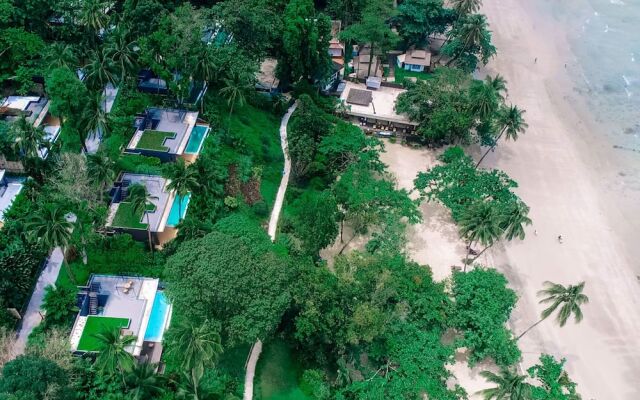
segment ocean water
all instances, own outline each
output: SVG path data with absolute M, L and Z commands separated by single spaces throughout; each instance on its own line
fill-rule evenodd
M 567 68 L 577 71 L 573 76 L 576 89 L 584 97 L 595 120 L 604 127 L 602 134 L 607 135 L 614 147 L 640 153 L 640 0 L 545 0 L 544 4 L 555 18 L 566 27 L 570 45 L 576 59 L 568 63 Z

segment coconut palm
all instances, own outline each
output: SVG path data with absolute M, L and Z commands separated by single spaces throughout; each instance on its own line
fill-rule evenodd
M 471 249 L 475 243 L 479 243 L 486 247 L 473 259 L 476 259 L 496 242 L 499 240 L 503 232 L 500 226 L 500 215 L 495 205 L 490 202 L 481 201 L 476 203 L 465 209 L 460 218 L 459 223 L 461 237 L 468 241 L 467 249 L 468 249 L 465 265 L 465 272 Z
M 583 316 L 581 306 L 588 303 L 589 299 L 586 295 L 582 293 L 585 286 L 584 281 L 576 285 L 570 285 L 566 287 L 546 280 L 544 283 L 545 289 L 538 291 L 538 296 L 547 296 L 538 303 L 543 304 L 552 303 L 541 314 L 541 318 L 535 323 L 518 336 L 516 340 L 520 339 L 524 335 L 556 311 L 560 307 L 558 314 L 556 316 L 556 320 L 562 328 L 573 314 L 575 323 L 581 323 Z
M 109 22 L 109 17 L 106 13 L 107 5 L 105 1 L 101 0 L 84 0 L 81 4 L 82 7 L 80 15 L 80 22 L 84 25 L 92 30 L 96 34 L 100 33 L 100 31 L 106 29 Z
M 98 153 L 96 154 L 91 154 L 87 156 L 89 174 L 92 178 L 100 187 L 100 202 L 102 202 L 104 194 L 107 188 L 115 178 L 115 164 L 105 153 Z
M 153 207 L 153 200 L 159 199 L 155 196 L 150 195 L 145 185 L 137 183 L 129 187 L 127 200 L 131 205 L 131 211 L 134 216 L 144 214 L 147 219 L 147 225 L 148 241 L 151 253 L 153 253 L 153 245 L 151 237 L 149 213 L 147 212 L 148 208 Z
M 500 100 L 503 101 L 507 92 L 507 82 L 505 78 L 499 74 L 495 74 L 497 75 L 493 78 L 489 75 L 485 77 L 485 84 L 493 88 L 497 95 Z
M 201 324 L 197 325 L 192 323 L 184 322 L 172 328 L 173 332 L 170 333 L 168 340 L 172 345 L 168 349 L 168 355 L 181 360 L 181 368 L 186 371 L 192 371 L 192 375 L 201 377 L 204 372 L 205 368 L 212 367 L 223 350 L 221 344 L 221 339 L 217 330 L 213 327 L 209 321 L 205 321 Z
M 54 205 L 46 205 L 26 223 L 25 228 L 32 241 L 40 243 L 46 249 L 58 247 L 62 248 L 63 258 L 63 262 L 70 280 L 75 284 L 75 278 L 66 260 L 65 249 L 71 241 L 73 228 L 73 223 L 68 220 L 61 208 Z
M 126 350 L 136 343 L 136 337 L 132 335 L 121 335 L 119 327 L 113 327 L 92 335 L 98 343 L 97 347 L 99 354 L 95 361 L 94 366 L 97 370 L 105 374 L 110 375 L 120 374 L 124 381 L 124 374 L 132 370 L 135 364 L 135 360 L 132 354 Z
M 87 82 L 88 86 L 96 90 L 102 90 L 107 83 L 114 83 L 116 79 L 114 75 L 115 67 L 113 60 L 107 55 L 105 51 L 90 51 L 88 58 L 89 62 L 84 66 L 85 76 L 85 81 Z
M 135 41 L 129 39 L 129 32 L 123 29 L 119 29 L 110 36 L 111 40 L 107 43 L 105 51 L 109 58 L 113 61 L 120 76 L 119 80 L 121 84 L 125 81 L 126 77 L 136 72 L 137 64 L 137 58 L 135 49 L 137 45 Z
M 97 135 L 101 136 L 107 133 L 108 127 L 107 123 L 108 119 L 105 105 L 106 103 L 106 97 L 103 90 L 93 93 L 85 107 L 81 116 L 80 117 L 80 128 L 88 133 L 88 135 Z
M 501 220 L 499 224 L 501 229 L 504 233 L 504 238 L 509 241 L 513 240 L 515 238 L 522 240 L 525 238 L 524 226 L 532 223 L 531 219 L 528 217 L 529 207 L 521 201 L 517 201 L 513 206 L 509 207 L 502 213 Z
M 74 49 L 70 44 L 59 42 L 55 42 L 48 45 L 45 56 L 46 65 L 51 69 L 62 67 L 66 67 L 73 71 L 79 66 L 79 60 Z
M 199 186 L 198 178 L 199 176 L 196 170 L 186 165 L 184 159 L 180 158 L 173 163 L 168 164 L 164 171 L 165 173 L 165 177 L 170 180 L 169 184 L 167 186 L 168 189 L 175 192 L 180 199 L 178 203 L 179 219 L 181 222 L 182 218 L 182 199 L 194 188 Z
M 216 46 L 203 45 L 201 53 L 195 66 L 195 70 L 194 74 L 196 78 L 201 80 L 207 84 L 217 78 L 218 72 L 218 61 L 216 52 L 219 48 Z M 204 97 L 201 100 L 201 111 L 204 112 Z
M 227 103 L 230 108 L 228 126 L 227 131 L 230 131 L 231 117 L 233 113 L 234 106 L 238 104 L 241 108 L 246 102 L 246 94 L 253 89 L 253 85 L 251 79 L 252 78 L 245 73 L 233 70 L 228 77 L 223 80 L 224 86 L 220 90 L 220 95 L 227 99 Z
M 183 372 L 177 393 L 179 399 L 188 400 L 209 400 L 215 398 L 212 392 L 207 387 L 203 385 L 202 379 L 202 375 L 194 374 L 192 370 L 191 372 Z
M 482 4 L 482 0 L 452 0 L 451 3 L 452 7 L 458 15 L 465 15 L 477 12 L 480 8 Z
M 34 158 L 38 157 L 40 148 L 47 143 L 45 132 L 40 128 L 35 127 L 23 116 L 22 116 L 10 126 L 9 134 L 13 143 L 14 149 L 21 159 Z
M 154 398 L 158 398 L 164 393 L 164 377 L 160 375 L 156 374 L 157 365 L 145 362 L 135 365 L 133 368 L 125 377 L 126 384 L 129 389 L 128 392 L 133 400 L 141 400 Z
M 499 107 L 499 94 L 492 84 L 494 82 L 474 81 L 470 89 L 471 110 L 476 117 L 481 121 L 486 121 L 492 118 Z
M 511 105 L 508 107 L 504 107 L 499 110 L 497 116 L 497 123 L 500 128 L 500 132 L 493 144 L 485 153 L 481 158 L 476 165 L 476 169 L 488 154 L 488 153 L 494 149 L 502 136 L 506 134 L 505 139 L 516 141 L 519 137 L 519 135 L 525 132 L 528 126 L 523 117 L 525 110 L 521 110 L 517 106 Z
M 528 400 L 532 399 L 532 393 L 531 386 L 525 382 L 527 376 L 517 374 L 514 370 L 502 367 L 498 374 L 488 371 L 483 371 L 479 374 L 489 382 L 495 384 L 495 387 L 489 388 L 478 392 L 486 400 Z
M 490 33 L 487 20 L 485 16 L 480 14 L 474 14 L 463 17 L 465 18 L 448 33 L 448 40 L 456 44 L 453 56 L 447 63 L 446 66 L 452 64 L 465 53 L 473 49 L 480 49 L 483 61 L 486 62 L 488 58 L 495 54 L 495 48 L 491 45 L 490 38 Z

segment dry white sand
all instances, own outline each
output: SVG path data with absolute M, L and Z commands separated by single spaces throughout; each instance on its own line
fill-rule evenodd
M 541 310 L 536 293 L 546 280 L 564 284 L 574 284 L 584 280 L 591 303 L 584 307 L 585 320 L 577 326 L 571 321 L 562 329 L 549 318 L 521 340 L 524 369 L 535 363 L 542 352 L 567 358 L 566 368 L 585 400 L 640 400 L 640 246 L 636 245 L 640 224 L 640 193 L 637 185 L 639 157 L 635 154 L 613 149 L 591 118 L 567 74 L 578 74 L 561 25 L 538 9 L 540 1 L 486 0 L 483 12 L 488 15 L 499 55 L 488 65 L 487 72 L 502 74 L 508 81 L 509 101 L 525 109 L 529 130 L 517 143 L 501 143 L 496 152 L 487 157 L 483 166 L 501 168 L 520 184 L 517 192 L 531 208 L 530 215 L 534 222 L 525 241 L 498 246 L 484 257 L 484 262 L 504 272 L 521 297 L 511 320 L 517 334 L 536 320 Z M 464 246 L 456 236 L 456 229 L 440 206 L 429 205 L 423 208 L 425 222 L 414 228 L 409 250 L 417 262 L 431 265 L 436 278 L 445 277 L 451 264 L 458 264 L 464 253 Z M 408 187 L 416 172 L 433 164 L 433 153 L 388 144 L 384 160 L 396 175 L 400 186 Z M 462 385 L 472 394 L 483 386 L 476 369 L 469 371 L 459 362 L 454 368 Z M 559 244 L 556 238 L 561 234 L 565 243 Z

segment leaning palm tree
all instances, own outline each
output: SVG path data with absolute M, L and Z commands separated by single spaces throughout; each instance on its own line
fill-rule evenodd
M 481 121 L 486 121 L 492 118 L 498 109 L 499 105 L 499 94 L 498 92 L 491 83 L 482 81 L 474 81 L 470 89 L 471 110 L 476 117 Z
M 562 285 L 547 281 L 543 283 L 546 288 L 538 292 L 538 296 L 547 296 L 538 302 L 544 304 L 552 303 L 541 314 L 540 319 L 518 336 L 516 340 L 520 339 L 524 335 L 556 311 L 560 307 L 556 320 L 561 328 L 565 325 L 570 316 L 574 315 L 574 320 L 577 324 L 582 321 L 583 317 L 581 306 L 588 303 L 589 299 L 586 295 L 582 293 L 585 286 L 584 281 L 576 285 L 570 285 L 566 287 Z
M 188 322 L 184 322 L 171 329 L 174 331 L 169 335 L 168 341 L 172 344 L 168 350 L 168 355 L 181 360 L 181 368 L 185 371 L 191 371 L 192 375 L 201 377 L 207 367 L 212 367 L 223 350 L 221 344 L 221 339 L 217 330 L 213 328 L 209 321 L 205 321 L 198 325 Z
M 44 248 L 49 249 L 59 247 L 62 249 L 63 259 L 63 265 L 65 266 L 69 279 L 75 284 L 75 278 L 66 260 L 65 249 L 71 241 L 73 229 L 73 223 L 68 220 L 60 207 L 53 205 L 46 205 L 26 223 L 25 227 L 28 234 L 34 242 L 39 242 Z
M 524 240 L 525 236 L 524 226 L 529 225 L 533 222 L 531 220 L 528 216 L 529 208 L 523 201 L 517 201 L 513 206 L 507 207 L 505 211 L 502 212 L 501 219 L 499 224 L 501 229 L 504 233 L 504 238 L 509 241 L 513 240 L 515 238 L 522 240 Z
M 127 386 L 130 397 L 135 400 L 141 400 L 161 397 L 164 391 L 164 377 L 160 375 L 156 374 L 157 365 L 145 362 L 135 365 L 125 377 L 125 381 Z
M 503 232 L 499 225 L 500 219 L 499 213 L 495 205 L 490 202 L 481 201 L 474 204 L 464 210 L 459 220 L 460 236 L 467 240 L 467 254 L 464 269 L 466 273 L 466 267 L 469 262 L 469 254 L 474 244 L 479 243 L 486 247 L 472 260 L 476 259 L 496 242 L 499 240 Z
M 495 74 L 497 75 L 493 78 L 489 75 L 485 77 L 485 84 L 493 88 L 499 99 L 503 102 L 506 92 L 507 94 L 507 83 L 504 77 L 499 74 Z
M 198 177 L 199 176 L 196 170 L 186 164 L 183 158 L 178 158 L 175 163 L 168 164 L 164 171 L 165 173 L 165 177 L 170 181 L 166 188 L 170 190 L 174 191 L 179 198 L 178 206 L 179 216 L 179 221 L 182 221 L 182 199 L 194 188 L 199 186 Z
M 103 91 L 101 90 L 91 96 L 80 117 L 80 128 L 88 133 L 88 134 L 101 136 L 108 132 L 108 119 L 105 105 L 106 101 L 106 97 Z
M 89 174 L 96 184 L 98 184 L 100 188 L 100 202 L 102 202 L 104 194 L 107 188 L 115 178 L 115 164 L 105 153 L 98 153 L 94 154 L 91 154 L 87 156 Z
M 454 27 L 448 34 L 448 39 L 452 41 L 455 40 L 459 42 L 459 45 L 457 50 L 453 56 L 445 65 L 448 66 L 456 61 L 466 52 L 470 49 L 478 48 L 482 48 L 487 41 L 487 36 L 489 33 L 489 27 L 485 16 L 480 14 L 473 14 L 465 17 L 459 25 Z
M 147 221 L 147 225 L 148 241 L 150 250 L 153 255 L 153 246 L 150 228 L 150 219 L 148 209 L 153 206 L 153 200 L 157 200 L 157 197 L 150 195 L 145 185 L 137 183 L 130 186 L 128 190 L 128 195 L 127 200 L 131 205 L 131 211 L 135 217 L 135 215 L 146 215 Z
M 516 141 L 519 137 L 519 135 L 525 132 L 528 126 L 523 117 L 525 110 L 521 110 L 516 106 L 513 105 L 501 108 L 497 114 L 497 122 L 500 127 L 500 132 L 491 146 L 480 159 L 476 165 L 476 169 L 488 154 L 490 151 L 494 150 L 498 142 L 503 135 L 506 134 L 505 139 Z
M 483 371 L 479 374 L 489 382 L 495 384 L 495 387 L 490 388 L 477 392 L 486 400 L 528 400 L 532 399 L 532 393 L 531 386 L 525 382 L 527 376 L 517 374 L 514 370 L 502 367 L 498 374 L 488 371 Z
M 465 15 L 477 12 L 480 8 L 482 4 L 482 0 L 452 0 L 451 3 L 452 7 L 458 15 Z
M 36 158 L 38 157 L 40 148 L 47 143 L 45 132 L 40 128 L 34 127 L 23 115 L 11 125 L 9 132 L 13 145 L 15 151 L 21 159 Z
M 196 64 L 194 74 L 196 78 L 201 80 L 207 84 L 213 80 L 217 79 L 219 70 L 218 65 L 218 61 L 217 46 L 202 45 L 200 55 Z M 201 111 L 204 112 L 204 96 L 201 100 Z
M 229 77 L 223 80 L 224 84 L 223 88 L 221 88 L 219 92 L 223 97 L 227 99 L 227 103 L 230 108 L 228 126 L 227 131 L 230 131 L 231 119 L 233 112 L 234 106 L 237 105 L 241 107 L 246 103 L 246 95 L 253 87 L 251 81 L 251 77 L 244 73 L 236 71 L 232 71 Z
M 133 369 L 135 364 L 135 360 L 132 354 L 127 349 L 136 343 L 136 337 L 132 335 L 121 335 L 120 327 L 114 327 L 92 335 L 98 343 L 97 347 L 99 354 L 95 362 L 94 367 L 99 371 L 107 375 L 114 375 L 119 372 L 124 382 L 125 374 Z
M 114 83 L 116 79 L 114 73 L 116 68 L 112 59 L 107 54 L 105 51 L 91 51 L 88 56 L 88 63 L 84 66 L 86 82 L 87 82 L 88 86 L 96 90 L 103 90 L 108 83 Z

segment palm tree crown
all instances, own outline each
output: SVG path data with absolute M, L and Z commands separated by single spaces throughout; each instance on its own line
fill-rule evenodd
M 122 336 L 118 327 L 112 329 L 108 329 L 102 332 L 94 334 L 95 339 L 99 342 L 98 348 L 100 353 L 96 359 L 94 366 L 100 371 L 109 375 L 119 373 L 123 374 L 128 371 L 132 370 L 135 364 L 135 360 L 132 354 L 126 350 L 136 342 L 136 337 L 131 335 L 126 335 Z
M 521 201 L 517 201 L 513 206 L 506 209 L 502 214 L 500 223 L 500 227 L 504 233 L 504 236 L 509 242 L 515 238 L 522 240 L 525 238 L 524 226 L 532 223 L 531 219 L 528 217 L 529 207 Z
M 219 334 L 207 320 L 203 324 L 197 325 L 187 323 L 183 323 L 175 327 L 172 335 L 170 336 L 172 344 L 169 348 L 168 353 L 181 360 L 183 370 L 188 371 L 192 371 L 192 375 L 197 376 L 202 376 L 205 368 L 213 366 L 218 357 L 222 352 L 221 339 Z
M 176 195 L 180 197 L 180 200 L 178 204 L 179 218 L 182 221 L 182 198 L 188 194 L 191 190 L 199 185 L 197 171 L 186 165 L 184 159 L 176 159 L 176 162 L 169 164 L 165 171 L 165 177 L 170 180 L 169 184 L 166 186 L 170 190 L 175 191 Z
M 525 121 L 523 116 L 526 110 L 520 110 L 517 106 L 511 105 L 510 106 L 501 110 L 498 114 L 498 122 L 501 127 L 501 132 L 506 133 L 506 139 L 517 141 L 519 134 L 523 133 L 528 128 L 528 124 Z
M 452 0 L 451 4 L 458 15 L 464 15 L 476 12 L 478 11 L 482 3 L 482 0 Z
M 35 127 L 23 116 L 12 124 L 11 125 L 9 133 L 11 138 L 14 143 L 14 148 L 16 152 L 22 158 L 35 158 L 39 156 L 39 149 L 47 142 L 45 138 L 46 136 L 45 132 L 40 128 Z
M 164 392 L 163 377 L 156 374 L 156 365 L 146 362 L 137 364 L 125 377 L 125 381 L 129 389 L 129 393 L 134 400 L 142 400 L 146 399 L 157 398 Z
M 502 368 L 498 374 L 488 371 L 483 371 L 479 374 L 489 382 L 495 384 L 495 387 L 486 389 L 479 392 L 485 400 L 527 400 L 531 399 L 531 386 L 525 382 L 527 376 L 523 375 L 520 375 L 508 368 Z
M 582 322 L 583 316 L 581 306 L 589 302 L 588 297 L 582 293 L 585 286 L 584 281 L 576 285 L 570 285 L 566 287 L 562 285 L 547 281 L 543 284 L 547 287 L 537 293 L 541 296 L 547 296 L 540 301 L 540 304 L 546 304 L 551 303 L 551 305 L 543 311 L 541 315 L 544 320 L 548 317 L 559 307 L 561 307 L 556 317 L 557 321 L 562 328 L 572 314 L 576 323 Z

